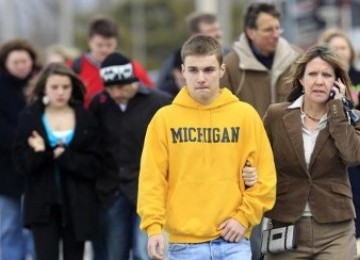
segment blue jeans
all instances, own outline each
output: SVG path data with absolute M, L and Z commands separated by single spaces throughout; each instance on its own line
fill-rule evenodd
M 246 238 L 242 239 L 237 243 L 230 243 L 220 238 L 205 243 L 193 244 L 186 244 L 170 243 L 168 249 L 168 259 L 171 260 L 231 260 L 251 260 L 251 254 L 250 243 Z
M 253 227 L 250 238 L 251 249 L 252 253 L 252 260 L 260 260 L 261 258 L 261 245 L 262 227 L 262 222 L 254 227 Z
M 21 199 L 2 195 L 0 195 L 0 259 L 3 260 L 11 259 L 12 260 L 23 260 L 26 256 L 30 256 L 34 260 L 35 260 L 35 251 L 32 236 L 30 231 L 23 228 L 21 209 Z
M 93 260 L 109 260 L 108 251 L 108 247 L 107 249 L 108 244 L 107 239 L 107 219 L 106 217 L 107 213 L 105 209 L 103 208 L 99 208 L 98 216 L 99 220 L 97 233 L 95 237 L 91 242 L 92 242 L 93 254 Z
M 112 205 L 109 207 L 105 213 L 105 232 L 99 232 L 105 234 L 107 243 L 107 251 L 109 260 L 126 260 L 130 259 L 135 260 L 148 260 L 147 249 L 147 235 L 139 229 L 140 219 L 136 212 L 135 206 L 131 204 L 127 197 L 120 193 L 116 197 Z M 95 254 L 99 256 L 103 253 L 97 252 Z M 97 250 L 97 245 L 95 245 L 93 250 Z

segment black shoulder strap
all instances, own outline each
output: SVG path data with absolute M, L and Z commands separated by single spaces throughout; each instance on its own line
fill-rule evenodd
M 73 62 L 72 67 L 73 71 L 77 74 L 80 74 L 82 62 L 83 57 L 81 56 L 83 55 L 79 56 L 79 57 L 74 59 Z

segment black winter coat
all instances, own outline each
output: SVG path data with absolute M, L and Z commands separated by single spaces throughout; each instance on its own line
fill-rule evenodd
M 104 206 L 109 206 L 115 195 L 119 191 L 127 197 L 135 207 L 137 201 L 138 181 L 141 154 L 147 127 L 151 119 L 157 110 L 165 105 L 170 104 L 171 98 L 168 94 L 160 91 L 150 89 L 140 85 L 137 93 L 129 102 L 126 111 L 121 111 L 118 104 L 110 97 L 106 90 L 101 92 L 93 98 L 90 108 L 98 120 L 100 128 L 101 142 L 100 148 L 102 156 L 102 160 L 103 174 L 98 178 L 96 186 L 99 199 Z
M 15 132 L 18 124 L 18 118 L 20 113 L 24 108 L 26 104 L 24 94 L 24 90 L 30 77 L 23 79 L 19 79 L 9 74 L 3 72 L 0 75 L 0 135 L 1 139 L 0 144 L 0 194 L 8 196 L 20 197 L 23 191 L 23 184 L 21 178 L 15 173 L 15 169 L 11 159 L 11 152 L 13 144 Z
M 74 137 L 69 145 L 61 156 L 56 159 L 53 158 L 53 151 L 47 139 L 45 129 L 42 123 L 41 118 L 44 113 L 44 107 L 39 100 L 29 107 L 25 109 L 21 115 L 18 130 L 15 139 L 15 144 L 13 154 L 13 158 L 16 166 L 20 174 L 24 177 L 25 183 L 25 191 L 24 210 L 25 226 L 30 227 L 37 224 L 48 223 L 50 215 L 50 210 L 52 205 L 57 203 L 57 191 L 55 177 L 55 166 L 59 168 L 61 178 L 62 208 L 65 222 L 69 222 L 74 229 L 76 238 L 80 241 L 84 241 L 92 238 L 96 230 L 97 218 L 97 204 L 95 190 L 95 180 L 99 171 L 98 140 L 98 130 L 96 121 L 92 114 L 80 106 L 75 106 L 75 116 L 76 120 Z M 46 151 L 35 153 L 28 144 L 27 140 L 33 130 L 35 130 L 44 138 L 46 145 Z

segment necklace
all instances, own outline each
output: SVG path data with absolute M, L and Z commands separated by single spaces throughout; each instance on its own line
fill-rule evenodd
M 304 111 L 303 111 L 307 117 L 311 120 L 315 122 L 320 122 L 321 118 L 316 118 L 311 116 L 307 113 Z

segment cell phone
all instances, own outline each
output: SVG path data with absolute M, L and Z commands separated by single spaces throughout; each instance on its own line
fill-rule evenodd
M 329 100 L 334 99 L 335 95 L 336 95 L 336 91 L 335 90 L 331 90 L 329 94 Z M 337 88 L 339 91 L 340 89 L 337 85 L 333 84 L 332 88 Z

